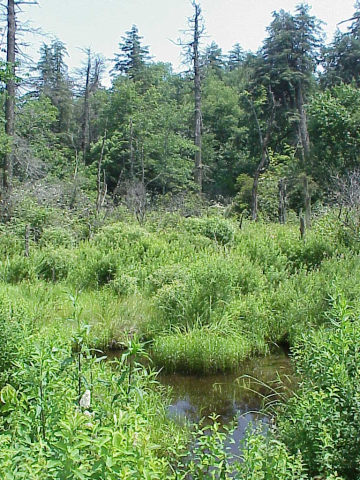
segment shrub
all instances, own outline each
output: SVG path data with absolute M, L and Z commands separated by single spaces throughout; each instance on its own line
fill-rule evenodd
M 2 272 L 1 276 L 5 282 L 12 283 L 18 283 L 24 280 L 35 280 L 36 276 L 34 265 L 31 259 L 27 258 L 23 255 L 15 255 L 9 259 L 6 259 L 1 268 Z
M 213 216 L 215 217 L 195 218 L 187 218 L 184 224 L 186 230 L 193 234 L 200 234 L 213 240 L 223 245 L 229 244 L 233 240 L 234 236 L 236 230 L 233 223 L 229 220 Z
M 259 267 L 254 266 L 245 256 L 212 255 L 208 255 L 198 259 L 188 270 L 183 269 L 180 278 L 176 278 L 158 289 L 154 299 L 155 305 L 164 320 L 169 319 L 172 325 L 193 325 L 199 318 L 203 324 L 214 322 L 221 316 L 227 303 L 236 295 L 246 295 L 250 292 L 262 290 L 266 284 L 266 280 Z
M 60 227 L 48 227 L 43 230 L 39 244 L 42 247 L 59 247 L 70 248 L 75 245 L 75 239 L 73 234 L 71 230 Z
M 65 248 L 57 248 L 56 250 L 51 248 L 44 248 L 36 257 L 34 262 L 35 264 L 35 271 L 39 279 L 42 279 L 54 282 L 66 279 L 72 265 L 76 264 L 76 256 L 73 251 L 70 251 Z
M 358 433 L 360 428 L 360 419 L 358 412 L 360 393 L 359 379 L 360 373 L 358 360 L 360 352 L 360 324 L 358 316 L 347 302 L 344 296 L 340 295 L 334 298 L 330 316 L 331 328 L 323 328 L 305 334 L 294 351 L 297 368 L 303 380 L 300 390 L 285 408 L 285 413 L 280 418 L 279 427 L 282 439 L 289 447 L 292 452 L 300 450 L 304 461 L 312 477 L 319 476 L 326 478 L 339 475 L 349 479 L 357 479 L 360 473 L 360 442 Z

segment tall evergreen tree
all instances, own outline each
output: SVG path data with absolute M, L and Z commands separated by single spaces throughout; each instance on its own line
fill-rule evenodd
M 243 49 L 239 43 L 236 43 L 229 52 L 227 58 L 227 66 L 228 70 L 232 71 L 238 69 L 244 63 L 246 56 L 246 54 Z
M 68 75 L 68 69 L 64 59 L 67 53 L 65 44 L 56 38 L 50 45 L 43 44 L 40 49 L 40 59 L 37 66 L 38 72 L 38 94 L 50 98 L 51 102 L 59 111 L 57 129 L 59 133 L 66 133 L 69 131 L 72 114 L 72 88 L 70 79 Z
M 358 0 L 355 5 L 355 12 L 352 19 L 348 20 L 352 22 L 349 26 L 346 32 L 342 32 L 338 29 L 335 34 L 333 41 L 328 47 L 324 49 L 324 73 L 321 78 L 321 81 L 324 86 L 332 86 L 337 85 L 343 82 L 348 84 L 354 81 L 360 87 L 360 66 L 359 62 L 360 54 L 360 1 Z
M 221 77 L 223 71 L 224 63 L 221 48 L 214 41 L 210 43 L 212 44 L 206 46 L 202 61 L 203 66 L 204 68 L 205 74 L 213 74 Z
M 143 71 L 147 61 L 150 59 L 148 47 L 141 44 L 142 36 L 140 36 L 137 26 L 133 25 L 130 31 L 126 31 L 126 36 L 121 37 L 123 41 L 119 43 L 120 53 L 115 54 L 115 64 L 113 70 L 115 73 L 119 73 L 125 75 L 134 80 L 139 80 Z
M 296 9 L 295 16 L 283 10 L 273 13 L 273 20 L 268 29 L 268 36 L 265 41 L 262 51 L 265 61 L 264 67 L 265 81 L 270 84 L 276 100 L 288 111 L 296 113 L 292 120 L 296 130 L 301 156 L 304 161 L 310 156 L 310 145 L 305 108 L 305 104 L 310 87 L 314 79 L 314 75 L 318 61 L 319 52 L 322 44 L 321 22 L 314 17 L 310 15 L 310 6 L 301 3 Z M 291 121 L 291 115 L 287 119 Z

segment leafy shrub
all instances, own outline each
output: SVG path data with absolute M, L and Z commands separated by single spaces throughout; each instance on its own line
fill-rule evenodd
M 265 438 L 260 426 L 259 430 L 248 431 L 243 441 L 242 460 L 238 465 L 237 475 L 234 477 L 240 480 L 303 480 L 308 479 L 307 470 L 302 459 L 300 451 L 292 454 L 287 447 L 285 443 L 279 441 L 273 431 L 269 431 Z
M 118 295 L 131 295 L 137 292 L 138 288 L 138 279 L 136 276 L 132 276 L 125 273 L 120 273 L 118 272 L 114 278 L 109 283 L 110 288 Z
M 40 246 L 45 247 L 51 246 L 54 247 L 61 247 L 70 248 L 75 245 L 75 239 L 73 234 L 71 230 L 60 227 L 48 227 L 43 230 L 39 244 Z
M 77 259 L 76 263 L 72 265 L 69 274 L 69 282 L 78 288 L 94 288 L 101 287 L 108 284 L 115 279 L 120 262 L 120 255 L 115 251 L 111 250 L 106 253 L 91 246 L 86 244 L 84 244 L 78 251 Z
M 246 294 L 253 291 L 261 291 L 266 284 L 266 280 L 262 273 L 260 268 L 254 266 L 245 256 L 230 256 L 210 255 L 200 259 L 189 268 L 183 271 L 180 277 L 162 286 L 157 292 L 154 298 L 154 302 L 164 320 L 170 319 L 171 324 L 193 325 L 199 318 L 203 324 L 214 322 L 221 316 L 225 306 L 235 295 Z
M 14 232 L 7 229 L 0 229 L 0 254 L 1 258 L 9 257 L 15 255 L 21 255 L 24 251 L 24 246 L 25 240 L 19 236 Z
M 72 265 L 76 263 L 76 257 L 73 252 L 63 248 L 58 248 L 55 250 L 51 248 L 45 248 L 36 257 L 35 262 L 36 264 L 35 271 L 39 279 L 43 279 L 49 281 L 58 281 L 66 279 Z
M 349 479 L 359 478 L 360 469 L 360 444 L 359 437 L 360 419 L 358 412 L 360 393 L 359 381 L 360 375 L 358 358 L 360 351 L 360 324 L 358 316 L 341 294 L 333 299 L 333 308 L 330 315 L 331 328 L 321 328 L 317 332 L 312 331 L 305 335 L 294 351 L 298 371 L 304 380 L 299 391 L 289 403 L 280 419 L 279 428 L 283 440 L 293 452 L 300 450 L 303 460 L 312 476 L 320 476 L 326 478 L 339 475 Z
M 223 218 L 213 216 L 215 217 L 201 218 L 187 218 L 184 224 L 186 230 L 193 234 L 200 234 L 205 236 L 223 245 L 229 244 L 233 240 L 235 232 L 235 228 L 232 222 Z

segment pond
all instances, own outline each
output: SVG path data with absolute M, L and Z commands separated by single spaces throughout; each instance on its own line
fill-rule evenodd
M 214 413 L 220 416 L 219 421 L 223 424 L 229 423 L 237 416 L 237 426 L 234 434 L 235 446 L 242 439 L 249 422 L 262 419 L 267 424 L 270 418 L 270 414 L 260 413 L 264 396 L 271 396 L 271 401 L 276 401 L 280 395 L 290 388 L 294 387 L 293 370 L 289 356 L 281 349 L 267 356 L 255 358 L 244 362 L 238 372 L 234 374 L 220 374 L 204 376 L 177 374 L 160 374 L 158 378 L 161 384 L 171 388 L 171 404 L 168 408 L 169 415 L 177 419 L 185 418 L 193 422 L 197 422 L 202 418 Z

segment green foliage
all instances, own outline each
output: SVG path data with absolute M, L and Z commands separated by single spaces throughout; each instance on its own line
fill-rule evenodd
M 330 175 L 338 174 L 343 175 L 347 170 L 356 168 L 357 164 L 357 158 L 356 151 L 358 147 L 358 135 L 359 115 L 358 115 L 360 100 L 359 90 L 353 85 L 340 85 L 322 92 L 318 92 L 313 98 L 309 106 L 309 131 L 314 135 L 316 134 L 317 140 L 314 146 L 313 153 L 316 158 L 316 164 L 314 171 L 316 178 L 320 182 L 325 180 L 330 181 Z
M 251 351 L 251 343 L 233 327 L 226 325 L 219 325 L 207 327 L 197 326 L 184 332 L 180 330 L 176 333 L 165 336 L 161 336 L 156 339 L 152 348 L 152 357 L 157 365 L 164 367 L 166 371 L 171 372 L 178 371 L 187 373 L 192 372 L 200 374 L 222 371 L 223 372 L 236 370 L 241 362 L 247 357 Z
M 230 243 L 234 237 L 235 229 L 234 225 L 230 222 L 226 220 L 219 217 L 197 218 L 193 218 L 189 217 L 185 223 L 185 229 L 194 234 L 200 234 L 218 242 L 223 245 Z
M 244 448 L 242 452 L 242 461 L 239 465 L 239 469 L 236 478 L 247 480 L 271 480 L 275 478 L 285 480 L 304 480 L 308 478 L 307 471 L 301 456 L 301 453 L 291 454 L 285 444 L 274 437 L 274 432 L 271 431 L 264 437 L 263 433 L 260 428 L 258 431 L 248 432 L 244 442 Z
M 359 394 L 358 380 L 359 330 L 358 314 L 347 301 L 345 296 L 337 293 L 332 299 L 332 307 L 328 314 L 330 327 L 306 333 L 294 351 L 295 360 L 303 380 L 300 389 L 285 409 L 284 416 L 280 418 L 280 433 L 291 451 L 300 450 L 311 475 L 320 475 L 326 477 L 339 475 L 345 478 L 357 478 L 359 474 L 359 445 L 357 432 L 359 428 L 357 411 Z

